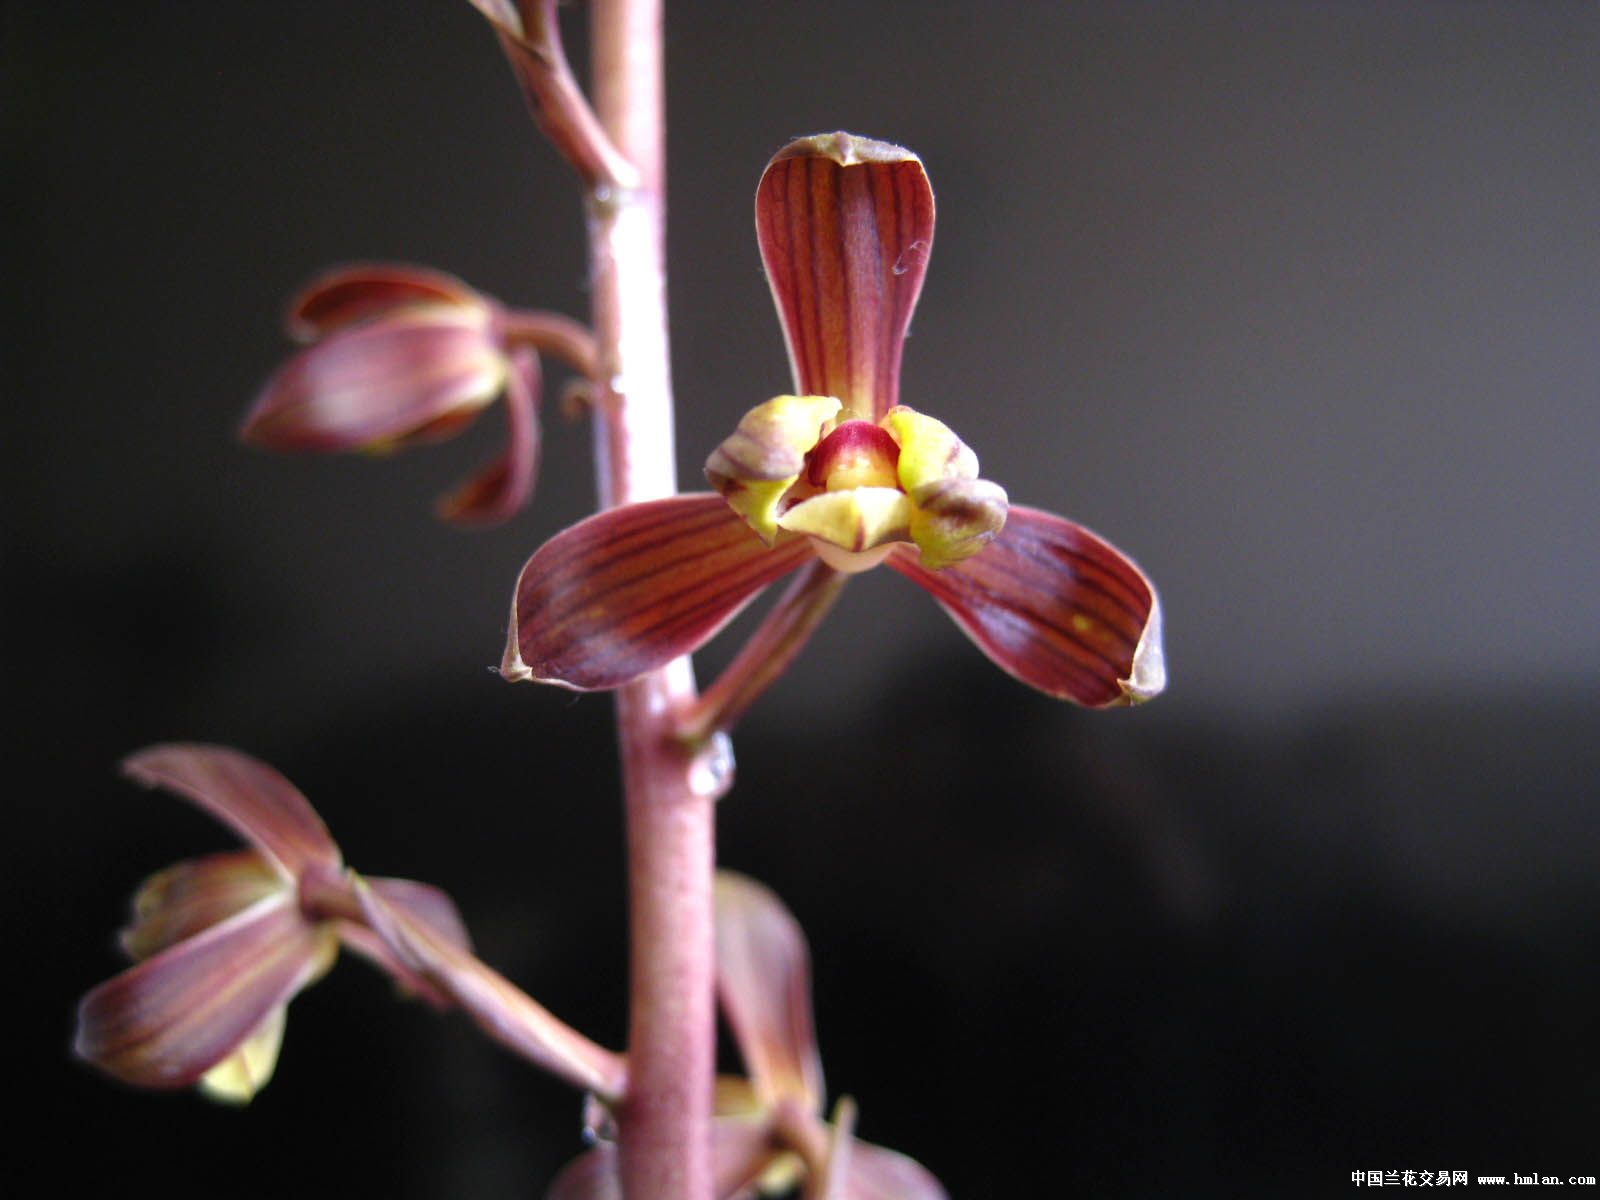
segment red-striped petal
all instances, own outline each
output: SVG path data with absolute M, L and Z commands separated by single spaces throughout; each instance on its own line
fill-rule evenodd
M 288 334 L 299 341 L 314 341 L 336 329 L 400 307 L 417 304 L 477 305 L 483 303 L 478 294 L 461 280 L 441 272 L 405 264 L 369 263 L 347 265 L 332 269 L 311 282 L 291 301 L 286 320 Z
M 820 1111 L 824 1093 L 822 1071 L 812 1022 L 809 951 L 800 925 L 773 892 L 760 883 L 732 872 L 720 871 L 715 880 L 717 985 L 722 1006 L 760 1100 L 769 1106 L 786 1099 L 797 1101 L 808 1114 Z
M 505 384 L 506 362 L 493 331 L 491 309 L 482 305 L 412 305 L 338 331 L 294 356 L 267 383 L 240 430 L 244 441 L 272 450 L 329 452 L 391 448 L 395 445 L 450 436 L 499 394 Z
M 121 767 L 128 776 L 147 787 L 160 787 L 186 797 L 233 829 L 274 862 L 286 879 L 296 879 L 315 863 L 336 869 L 341 865 L 341 854 L 319 817 L 299 790 L 273 768 L 232 748 L 201 744 L 165 744 L 148 748 L 125 759 Z
M 799 537 L 769 549 L 719 495 L 694 493 L 604 511 L 561 532 L 539 549 L 523 568 L 517 584 L 502 675 L 509 680 L 534 680 L 582 691 L 613 689 L 702 646 L 761 589 L 811 556 L 808 540 Z
M 783 326 L 798 393 L 838 397 L 856 416 L 877 421 L 896 404 L 903 341 L 923 282 L 934 231 L 934 197 L 919 158 L 901 147 L 835 132 L 795 141 L 771 161 L 757 189 L 756 222 L 760 249 Z
M 146 879 L 133 898 L 134 921 L 118 935 L 123 950 L 134 960 L 143 960 L 186 938 L 225 921 L 274 892 L 282 891 L 287 883 L 276 866 L 260 852 L 253 849 L 221 853 L 178 863 Z
M 1052 696 L 1092 707 L 1138 703 L 1156 696 L 1166 684 L 1157 594 L 1139 568 L 1119 551 L 1083 527 L 1044 511 L 1012 506 L 1001 534 L 975 556 L 935 572 L 920 566 L 916 552 L 898 548 L 887 564 L 929 592 L 994 663 L 1021 681 Z
M 538 357 L 531 348 L 521 348 L 512 354 L 504 401 L 507 425 L 506 446 L 493 462 L 440 500 L 436 511 L 444 519 L 460 524 L 485 526 L 503 522 L 518 512 L 532 495 L 538 464 L 540 441 L 537 411 L 542 382 Z
M 326 970 L 338 948 L 332 925 L 306 921 L 293 891 L 284 890 L 198 935 L 180 942 L 90 991 L 80 1005 L 75 1050 L 85 1060 L 124 1082 L 144 1087 L 173 1088 L 191 1085 L 256 1031 L 268 1015 Z

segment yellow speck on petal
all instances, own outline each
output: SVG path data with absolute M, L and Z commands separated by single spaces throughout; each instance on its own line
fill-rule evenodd
M 286 1015 L 286 1006 L 279 1006 L 270 1013 L 236 1050 L 203 1075 L 198 1086 L 207 1097 L 218 1102 L 239 1105 L 247 1104 L 270 1079 L 274 1071 L 282 1041 Z

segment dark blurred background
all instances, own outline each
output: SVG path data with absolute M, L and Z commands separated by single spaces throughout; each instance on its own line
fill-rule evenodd
M 673 343 L 684 481 L 746 408 L 789 386 L 752 232 L 750 200 L 765 159 L 791 136 L 842 127 L 916 148 L 940 197 L 939 240 L 906 361 L 905 398 L 961 430 L 1015 499 L 1075 515 L 1136 555 L 1160 587 L 1168 616 L 1169 695 L 1135 713 L 1085 714 L 1036 697 L 990 668 L 929 602 L 886 572 L 867 576 L 738 736 L 739 784 L 722 806 L 721 857 L 779 890 L 814 941 L 819 1029 L 831 1088 L 859 1100 L 862 1135 L 914 1154 L 960 1196 L 1343 1196 L 1354 1170 L 1599 1173 L 1600 851 L 1600 485 L 1600 8 L 1591 3 L 749 4 L 681 2 L 669 28 Z M 508 528 L 469 537 L 431 522 L 430 500 L 495 450 L 498 415 L 458 443 L 383 460 L 273 458 L 237 448 L 231 431 L 287 345 L 277 325 L 285 297 L 325 265 L 356 258 L 429 262 L 517 304 L 585 311 L 581 210 L 561 164 L 535 136 L 489 31 L 463 1 L 287 3 L 6 5 L 1 113 L 7 161 L 4 621 L 11 775 L 5 909 L 13 1096 L 28 1108 L 0 1167 L 14 1195 L 533 1197 L 579 1145 L 577 1097 L 483 1042 L 464 1022 L 398 1003 L 363 964 L 344 966 L 294 1004 L 279 1075 L 247 1112 L 125 1092 L 68 1060 L 75 997 L 119 967 L 111 939 L 142 876 L 230 839 L 177 802 L 119 782 L 118 757 L 163 738 L 229 741 L 274 762 L 309 793 L 359 868 L 435 881 L 457 896 L 485 956 L 560 1014 L 615 1045 L 625 1029 L 621 849 L 609 703 L 497 680 L 508 588 L 529 551 L 593 504 L 587 429 L 551 418 L 537 505 Z M 733 652 L 728 636 L 701 658 L 704 679 Z M 582 8 L 567 14 L 574 57 L 583 58 Z

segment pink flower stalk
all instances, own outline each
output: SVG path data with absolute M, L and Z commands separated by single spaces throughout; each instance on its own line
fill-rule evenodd
M 812 587 L 822 571 L 852 574 L 884 563 L 932 595 L 989 658 L 1017 679 L 1050 695 L 1095 707 L 1143 702 L 1161 691 L 1165 683 L 1159 600 L 1131 559 L 1080 525 L 1046 512 L 1010 505 L 1003 488 L 979 477 L 977 457 L 946 425 L 898 402 L 901 350 L 926 269 L 934 231 L 934 198 L 920 160 L 906 149 L 841 133 L 798 140 L 772 159 L 757 190 L 756 223 L 763 260 L 787 339 L 796 392 L 755 407 L 707 461 L 706 474 L 717 494 L 685 495 L 606 511 L 561 532 L 533 555 L 519 576 L 502 674 L 582 690 L 612 689 L 702 645 L 764 587 L 803 564 L 814 564 L 796 587 Z
M 587 334 L 551 314 L 513 313 L 450 276 L 413 266 L 374 264 L 338 268 L 310 284 L 291 305 L 287 322 L 290 335 L 312 344 L 285 364 L 265 387 L 240 429 L 244 441 L 272 450 L 381 453 L 453 437 L 498 397 L 505 397 L 507 444 L 500 455 L 437 503 L 440 517 L 463 524 L 489 524 L 505 520 L 525 505 L 533 490 L 539 451 L 538 409 L 541 381 L 538 347 L 574 352 L 586 368 Z
M 854 1105 L 841 1100 L 831 1124 L 823 1120 L 824 1086 L 811 1009 L 809 952 L 800 924 L 769 889 L 746 877 L 723 870 L 716 877 L 717 988 L 721 1006 L 750 1076 L 718 1078 L 712 1136 L 717 1200 L 784 1193 L 800 1182 L 806 1200 L 943 1200 L 947 1193 L 926 1169 L 902 1154 L 853 1138 Z M 568 1165 L 547 1193 L 547 1200 L 609 1200 L 620 1195 L 614 1146 L 603 1142 Z M 595 1133 L 603 1139 L 610 1133 L 603 1116 Z
M 271 767 L 229 748 L 192 744 L 154 746 L 125 760 L 124 771 L 138 782 L 181 794 L 244 837 L 251 848 L 182 862 L 148 879 L 135 895 L 133 920 L 120 942 L 137 964 L 87 993 L 79 1007 L 75 1053 L 126 1084 L 167 1090 L 198 1084 L 213 1099 L 245 1103 L 268 1081 L 276 1064 L 288 1002 L 331 967 L 342 943 L 383 967 L 406 989 L 443 1008 L 456 1001 L 496 1038 L 577 1085 L 609 1096 L 621 1089 L 622 1061 L 568 1029 L 472 956 L 467 934 L 451 899 L 431 886 L 400 879 L 361 879 L 345 867 L 338 847 L 301 792 Z

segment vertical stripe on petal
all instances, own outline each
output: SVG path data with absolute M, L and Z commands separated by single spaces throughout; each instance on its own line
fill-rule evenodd
M 505 383 L 506 363 L 493 331 L 491 309 L 483 306 L 418 305 L 401 308 L 337 331 L 289 359 L 266 384 L 240 429 L 242 440 L 269 450 L 330 452 L 378 449 L 441 438 L 456 431 L 498 395 Z
M 1081 526 L 1049 513 L 1013 505 L 1001 533 L 977 555 L 936 572 L 923 567 L 914 552 L 897 550 L 887 564 L 929 592 L 993 662 L 1021 681 L 1048 694 L 1093 708 L 1142 702 L 1161 692 L 1165 682 L 1158 603 L 1154 590 L 1138 567 L 1118 550 Z
M 564 530 L 540 548 L 522 569 L 516 590 L 502 675 L 511 680 L 530 679 L 584 691 L 612 689 L 700 647 L 740 610 L 761 588 L 800 564 L 811 552 L 805 539 L 789 540 L 769 549 L 719 495 L 699 493 L 610 509 Z
M 763 261 L 782 323 L 799 392 L 838 397 L 858 417 L 879 420 L 897 401 L 902 345 L 923 280 L 934 231 L 934 198 L 919 158 L 901 147 L 838 133 L 805 138 L 786 147 L 770 163 L 757 190 L 756 225 Z
M 135 961 L 148 958 L 173 944 L 229 919 L 272 893 L 281 891 L 288 885 L 277 867 L 261 852 L 253 849 L 224 852 L 178 863 L 146 879 L 134 896 L 134 920 L 118 936 L 124 951 Z
M 336 329 L 403 306 L 428 303 L 450 305 L 477 306 L 483 304 L 479 295 L 459 279 L 431 269 L 405 264 L 367 263 L 347 265 L 332 269 L 311 282 L 290 303 L 286 323 L 290 336 L 302 341 L 314 341 Z
M 80 1004 L 75 1050 L 82 1058 L 124 1082 L 144 1087 L 175 1088 L 190 1085 L 243 1044 L 271 1014 L 327 968 L 338 949 L 332 925 L 310 923 L 301 915 L 294 892 L 284 890 L 203 933 L 180 942 L 93 989 Z

